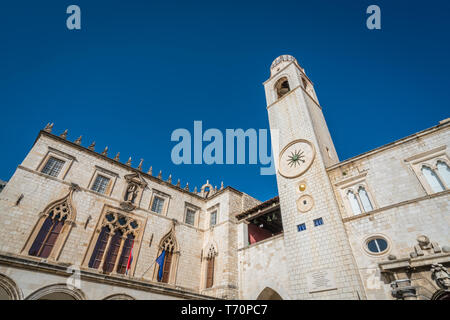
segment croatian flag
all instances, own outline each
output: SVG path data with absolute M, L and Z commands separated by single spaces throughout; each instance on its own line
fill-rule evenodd
M 159 265 L 158 280 L 159 281 L 161 281 L 163 274 L 163 268 L 165 256 L 165 250 L 162 251 L 162 252 L 156 260 L 156 264 L 157 262 Z
M 133 260 L 133 252 L 134 242 L 133 240 L 130 252 L 128 259 L 126 270 L 125 274 L 128 275 L 128 271 L 130 270 L 131 264 Z

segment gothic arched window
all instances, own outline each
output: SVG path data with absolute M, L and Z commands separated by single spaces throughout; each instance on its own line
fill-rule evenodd
M 120 259 L 119 259 L 117 272 L 120 274 L 126 274 L 129 269 L 132 262 L 132 255 L 131 255 L 133 247 L 134 241 L 134 235 L 130 233 L 125 241 Z
M 286 77 L 283 77 L 277 81 L 275 85 L 275 87 L 277 94 L 278 98 L 280 98 L 286 94 L 290 91 L 290 88 L 288 80 Z
M 29 251 L 29 255 L 45 258 L 48 258 L 54 246 L 63 226 L 66 219 L 66 216 L 61 217 L 59 213 L 55 215 L 53 209 L 47 217 L 44 222 L 38 234 Z
M 207 260 L 206 283 L 206 288 L 210 288 L 213 286 L 214 282 L 214 271 L 215 257 L 212 257 Z
M 446 183 L 447 188 L 450 188 L 450 169 L 446 162 L 440 161 L 438 161 L 437 164 L 437 169 L 440 176 L 444 181 L 445 185 Z
M 358 194 L 362 204 L 363 208 L 365 212 L 368 212 L 373 210 L 373 207 L 370 200 L 366 190 L 365 188 L 361 186 L 361 187 L 358 188 Z
M 163 243 L 162 248 L 165 252 L 163 264 L 162 269 L 162 275 L 161 279 L 159 279 L 160 282 L 167 283 L 169 282 L 170 273 L 172 265 L 172 259 L 174 251 L 175 245 L 175 240 L 170 236 L 165 239 Z
M 350 205 L 354 214 L 359 214 L 361 213 L 361 209 L 358 202 L 356 195 L 352 192 L 354 191 L 349 190 L 347 193 L 347 196 L 349 200 Z
M 163 238 L 160 243 L 158 252 L 157 257 L 157 263 L 155 263 L 154 276 L 154 280 L 164 283 L 174 283 L 176 274 L 178 259 L 179 252 L 178 245 L 177 241 L 175 237 L 175 230 L 173 225 L 171 229 Z
M 122 231 L 120 229 L 115 232 L 110 241 L 110 243 L 103 267 L 103 271 L 107 273 L 111 273 L 114 269 L 121 245 L 121 242 L 123 235 Z
M 114 212 L 108 212 L 103 219 L 103 222 L 89 261 L 88 267 L 95 269 L 101 270 L 106 273 L 115 272 L 121 274 L 127 274 L 131 268 L 131 264 L 133 260 L 133 247 L 135 239 L 139 232 L 139 228 L 140 224 L 135 220 L 122 214 Z
M 26 243 L 23 250 L 32 256 L 43 258 L 57 259 L 74 220 L 75 220 L 76 212 L 72 205 L 72 194 L 73 190 L 71 189 L 67 195 L 63 198 L 50 203 L 47 207 L 41 214 L 37 223 Z
M 104 252 L 108 241 L 110 230 L 108 226 L 104 226 L 101 230 L 95 247 L 89 263 L 88 266 L 91 268 L 98 269 L 103 258 Z
M 207 246 L 203 251 L 203 256 L 204 260 L 203 270 L 203 274 L 205 281 L 203 286 L 206 289 L 213 287 L 215 279 L 215 268 L 217 252 L 216 245 L 214 242 L 210 242 Z
M 433 191 L 434 192 L 440 192 L 445 190 L 445 188 L 439 178 L 433 170 L 427 166 L 422 166 L 421 170 L 423 175 Z

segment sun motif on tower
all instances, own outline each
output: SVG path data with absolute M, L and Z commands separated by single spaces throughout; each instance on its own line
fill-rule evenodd
M 304 151 L 300 150 L 293 150 L 290 155 L 289 155 L 287 160 L 290 167 L 297 167 L 297 165 L 300 165 L 300 162 L 305 163 L 305 158 Z
M 285 146 L 280 153 L 279 160 L 278 165 L 279 163 L 278 171 L 283 177 L 288 178 L 295 178 L 299 176 L 309 169 L 314 159 L 315 152 L 314 147 L 312 143 L 304 139 L 299 139 L 292 141 Z

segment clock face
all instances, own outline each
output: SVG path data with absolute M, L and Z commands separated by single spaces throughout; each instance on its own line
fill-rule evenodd
M 309 141 L 301 139 L 293 141 L 283 148 L 280 154 L 279 162 L 279 166 L 278 170 L 280 174 L 286 178 L 294 178 L 299 176 L 305 172 L 311 165 L 314 159 L 315 152 L 314 147 Z

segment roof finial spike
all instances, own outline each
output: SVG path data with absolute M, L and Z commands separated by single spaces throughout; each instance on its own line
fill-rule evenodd
M 120 159 L 120 152 L 118 152 L 114 158 L 115 161 L 119 161 Z
M 80 145 L 81 144 L 82 136 L 81 134 L 75 141 L 74 143 L 78 145 Z
M 162 170 L 160 170 L 157 177 L 158 179 L 162 179 Z
M 169 176 L 167 180 L 168 183 L 172 183 L 172 177 L 170 173 Z
M 151 165 L 147 173 L 147 174 L 152 175 L 152 167 Z
M 126 165 L 131 166 L 131 163 L 132 159 L 130 156 L 128 160 L 126 163 Z
M 101 154 L 104 156 L 107 156 L 108 148 L 108 147 L 107 145 Z
M 90 146 L 88 148 L 89 150 L 94 151 L 95 149 L 95 142 L 96 141 L 92 142 Z
M 223 181 L 221 181 L 221 185 L 220 190 L 223 190 L 224 189 L 224 185 Z
M 51 133 L 52 131 L 52 129 L 54 124 L 52 123 L 48 123 L 44 129 L 44 131 L 49 132 L 47 133 Z
M 189 191 L 189 183 L 186 183 L 186 185 L 184 189 L 184 190 Z
M 179 187 L 180 187 L 180 179 L 178 179 L 176 186 Z
M 194 190 L 194 194 L 195 193 L 199 192 L 197 190 L 197 186 L 195 186 Z
M 142 165 L 144 160 L 142 159 L 141 159 L 139 164 L 137 168 L 138 170 L 142 170 Z
M 66 139 L 67 138 L 68 130 L 67 128 L 60 136 L 61 138 Z

